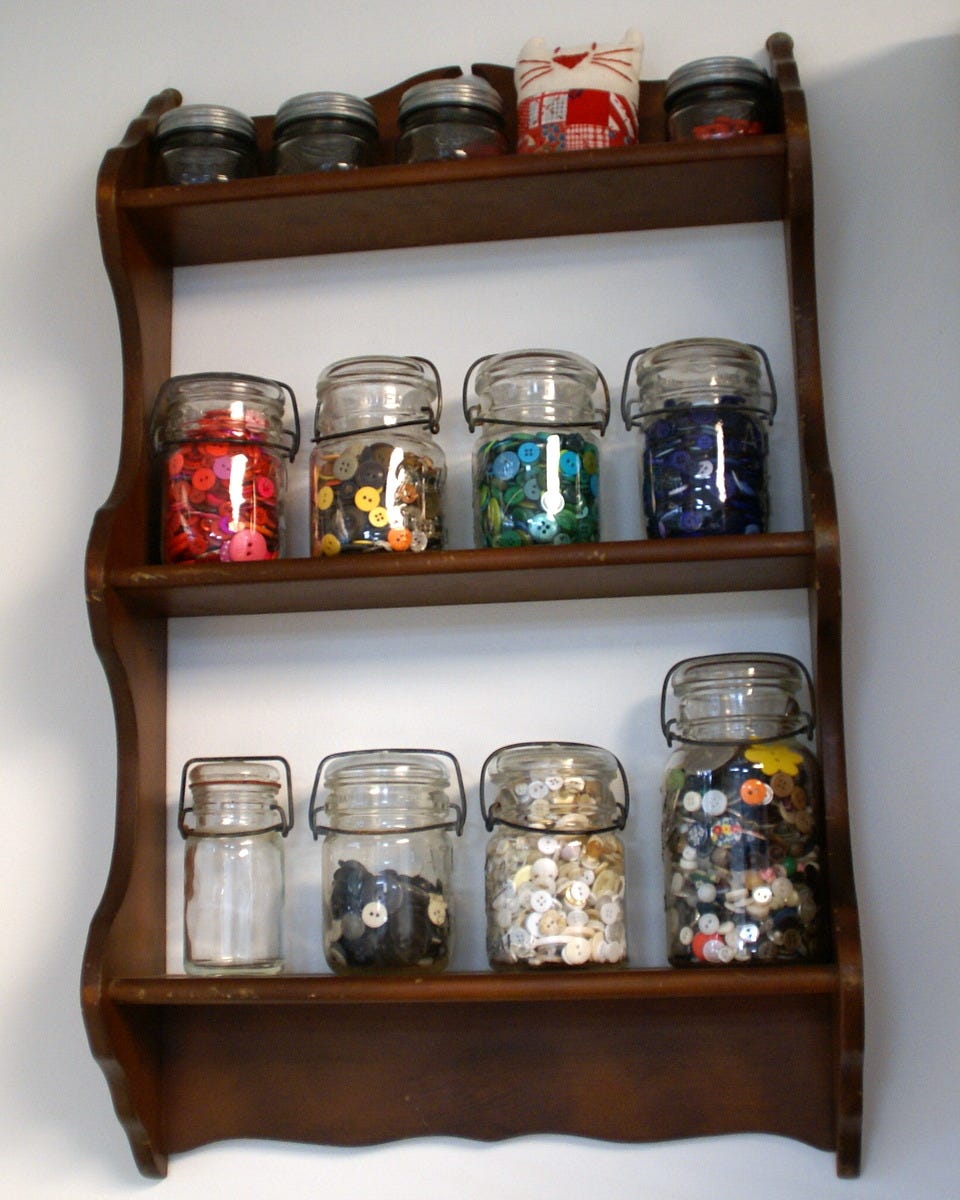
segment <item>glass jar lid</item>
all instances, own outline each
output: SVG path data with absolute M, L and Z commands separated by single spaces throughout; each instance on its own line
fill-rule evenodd
M 503 101 L 496 89 L 484 79 L 471 74 L 465 74 L 457 78 L 449 79 L 428 80 L 414 85 L 402 94 L 398 109 L 398 119 L 401 123 L 404 118 L 419 110 L 447 105 L 480 109 L 500 116 L 503 112 Z
M 238 110 L 225 106 L 201 104 L 179 105 L 163 113 L 158 120 L 156 128 L 156 137 L 161 140 L 175 133 L 187 131 L 207 131 L 233 134 L 255 142 L 255 126 L 253 120 Z
M 596 427 L 604 433 L 609 419 L 609 392 L 603 375 L 592 362 L 572 352 L 543 349 L 521 349 L 483 357 L 471 365 L 464 379 L 463 408 L 470 431 L 487 420 L 499 423 L 550 423 Z M 471 376 L 479 404 L 468 405 L 468 393 Z M 603 395 L 602 407 L 596 408 L 593 401 L 599 386 Z M 489 403 L 489 411 L 483 411 L 483 400 Z
M 274 126 L 274 139 L 287 132 L 290 125 L 301 120 L 320 118 L 337 118 L 360 122 L 376 132 L 378 127 L 376 115 L 371 104 L 364 99 L 344 93 L 329 91 L 320 91 L 300 94 L 285 101 L 277 110 Z
M 336 437 L 348 432 L 415 425 L 427 426 L 433 434 L 438 432 L 442 405 L 442 395 L 439 374 L 433 362 L 416 356 L 359 356 L 333 362 L 322 371 L 316 384 L 315 441 Z
M 187 775 L 188 786 L 192 789 L 208 787 L 241 788 L 251 787 L 274 791 L 280 788 L 280 771 L 266 760 L 230 759 L 201 760 L 190 768 Z
M 220 835 L 227 836 L 242 827 L 263 832 L 279 830 L 285 838 L 294 824 L 291 771 L 287 760 L 281 756 L 229 756 L 189 759 L 182 768 L 178 811 L 178 828 L 183 836 L 218 836 L 217 827 L 204 822 L 198 827 L 196 817 L 219 816 Z M 189 788 L 194 804 L 188 804 L 186 797 Z M 280 791 L 285 790 L 285 797 L 281 803 Z
M 286 454 L 292 462 L 299 447 L 300 434 L 299 417 L 294 393 L 286 383 L 261 377 L 232 372 L 202 372 L 171 377 L 160 388 L 155 403 L 151 422 L 154 445 L 159 449 L 167 445 L 190 440 L 246 442 L 268 445 Z M 289 401 L 294 426 L 289 430 L 283 426 L 285 407 Z
M 751 59 L 733 56 L 715 56 L 692 61 L 683 65 L 672 72 L 666 81 L 664 95 L 664 104 L 668 108 L 674 105 L 681 94 L 693 88 L 724 84 L 746 86 L 765 91 L 771 81 L 768 74 Z

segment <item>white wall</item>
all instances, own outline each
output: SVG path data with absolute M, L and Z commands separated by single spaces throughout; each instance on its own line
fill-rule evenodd
M 255 1143 L 219 1145 L 173 1159 L 164 1196 L 279 1197 L 317 1191 L 336 1196 L 518 1196 L 571 1188 L 612 1197 L 688 1198 L 719 1190 L 742 1197 L 950 1197 L 956 1190 L 959 1052 L 955 893 L 960 841 L 950 766 L 957 734 L 956 506 L 960 151 L 960 24 L 954 0 L 896 3 L 595 0 L 334 5 L 295 2 L 95 0 L 4 3 L 2 258 L 0 337 L 6 377 L 8 568 L 3 574 L 3 764 L 9 813 L 0 877 L 7 929 L 0 1046 L 0 1195 L 43 1200 L 144 1194 L 80 1020 L 77 986 L 85 930 L 106 877 L 112 835 L 114 738 L 108 693 L 87 632 L 81 562 L 90 519 L 111 485 L 118 445 L 120 367 L 114 310 L 99 256 L 92 197 L 97 164 L 150 94 L 166 86 L 263 114 L 297 91 L 330 86 L 368 95 L 430 65 L 510 60 L 532 32 L 557 43 L 616 38 L 632 23 L 647 36 L 644 74 L 661 78 L 682 61 L 714 52 L 757 54 L 773 29 L 791 32 L 808 98 L 814 144 L 821 341 L 843 540 L 846 708 L 852 824 L 867 973 L 868 1028 L 863 1177 L 837 1182 L 831 1156 L 779 1138 L 742 1137 L 633 1148 L 546 1137 L 487 1147 L 445 1138 L 358 1151 Z M 722 332 L 766 343 L 790 393 L 792 381 L 782 326 L 782 268 L 770 229 L 639 235 L 568 246 L 561 243 L 436 251 L 180 273 L 175 367 L 261 370 L 292 382 L 308 414 L 313 376 L 330 359 L 377 348 L 337 313 L 336 297 L 368 296 L 363 318 L 391 329 L 396 351 L 436 356 L 455 400 L 459 373 L 476 354 L 544 340 L 593 356 L 614 379 L 630 349 L 685 332 Z M 460 609 L 398 615 L 404 648 L 390 670 L 469 674 L 487 652 L 539 672 L 546 695 L 568 676 L 555 665 L 571 624 L 591 630 L 571 654 L 576 676 L 629 699 L 573 729 L 549 702 L 516 725 L 450 681 L 443 686 L 472 723 L 437 717 L 435 736 L 475 771 L 487 750 L 517 736 L 584 736 L 624 754 L 641 799 L 636 834 L 636 961 L 656 961 L 655 784 L 662 753 L 649 722 L 663 669 L 685 652 L 766 643 L 803 653 L 803 617 L 793 596 L 770 595 L 708 602 L 555 605 L 547 612 Z M 383 617 L 341 614 L 330 625 L 310 617 L 238 630 L 231 621 L 181 623 L 173 643 L 171 766 L 193 753 L 228 751 L 244 706 L 211 719 L 208 689 L 235 687 L 239 645 L 259 675 L 279 663 L 269 728 L 304 782 L 322 753 L 375 741 L 355 724 L 352 684 L 332 727 L 313 712 L 318 663 L 345 664 L 353 652 L 392 654 Z M 558 283 L 595 301 L 589 318 L 553 301 L 537 312 L 498 300 L 531 279 L 551 297 Z M 615 435 L 610 450 L 626 498 L 633 480 L 629 441 Z M 235 363 L 254 321 L 269 328 L 257 355 Z M 451 460 L 466 462 L 454 401 L 449 416 Z M 459 295 L 481 313 L 467 326 L 448 315 Z M 619 537 L 629 528 L 631 499 L 609 517 Z M 782 521 L 790 524 L 791 483 L 783 482 Z M 412 741 L 424 725 L 405 717 L 400 728 Z M 529 639 L 552 649 L 543 668 Z M 628 324 L 602 318 L 608 301 Z M 435 650 L 436 627 L 452 655 Z

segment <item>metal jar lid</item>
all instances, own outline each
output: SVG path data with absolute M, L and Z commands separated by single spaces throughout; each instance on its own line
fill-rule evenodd
M 416 84 L 403 93 L 399 104 L 398 115 L 399 120 L 418 110 L 448 105 L 477 108 L 499 115 L 503 114 L 503 101 L 496 89 L 484 79 L 474 75 L 463 75 L 458 78 L 431 80 Z
M 204 104 L 190 104 L 176 107 L 162 114 L 157 123 L 156 136 L 161 139 L 177 132 L 192 131 L 208 131 L 218 133 L 230 133 L 247 139 L 255 143 L 256 138 L 254 123 L 250 117 L 230 107 Z
M 356 121 L 366 125 L 376 132 L 378 127 L 375 113 L 371 104 L 364 99 L 349 94 L 329 91 L 319 91 L 296 95 L 281 104 L 276 113 L 273 137 L 278 137 L 290 125 L 300 120 L 324 118 L 336 118 Z
M 665 83 L 664 103 L 669 107 L 683 91 L 698 87 L 727 84 L 748 86 L 761 90 L 766 89 L 770 82 L 767 73 L 750 59 L 732 56 L 717 56 L 692 61 L 683 65 L 672 72 Z

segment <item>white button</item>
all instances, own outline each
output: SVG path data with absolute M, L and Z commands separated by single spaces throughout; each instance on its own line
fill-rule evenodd
M 532 878 L 542 884 L 548 881 L 552 882 L 557 879 L 558 867 L 556 863 L 552 858 L 545 857 L 537 860 L 533 865 L 532 870 Z
M 586 905 L 590 895 L 590 886 L 583 880 L 573 880 L 566 888 L 564 894 L 565 900 L 570 904 L 576 907 L 581 908 Z
M 698 926 L 701 932 L 708 934 L 716 933 L 719 929 L 720 924 L 719 917 L 714 913 L 705 913 L 698 919 Z
M 727 798 L 725 793 L 718 789 L 711 789 L 704 794 L 702 798 L 702 806 L 705 813 L 711 816 L 717 816 L 722 814 L 727 808 Z
M 571 776 L 566 781 L 566 789 L 571 792 L 576 793 L 580 793 L 584 791 L 585 786 L 585 782 L 583 778 L 579 776 Z
M 572 908 L 566 914 L 566 925 L 571 928 L 580 928 L 588 924 L 589 920 L 588 914 L 581 908 Z
M 612 901 L 602 904 L 599 910 L 599 916 L 604 925 L 609 925 L 618 920 L 621 914 L 621 907 L 619 903 L 615 901 Z
M 712 903 L 716 898 L 716 889 L 715 885 L 709 882 L 702 882 L 697 889 L 697 897 L 699 901 L 706 903 Z
M 701 804 L 701 798 L 700 794 L 692 790 L 685 793 L 682 799 L 682 806 L 686 811 L 692 813 L 700 810 Z
M 725 942 L 718 938 L 712 938 L 705 942 L 702 949 L 703 957 L 707 962 L 716 963 L 723 961 L 723 954 L 729 951 L 729 947 L 726 946 Z
M 768 886 L 762 885 L 753 889 L 752 898 L 756 903 L 763 905 L 769 904 L 773 897 L 773 890 Z
M 380 901 L 371 901 L 364 906 L 361 912 L 361 917 L 364 925 L 370 928 L 378 928 L 382 926 L 387 922 L 388 916 L 388 912 L 386 906 Z
M 556 838 L 545 836 L 538 839 L 537 848 L 541 854 L 547 856 L 555 856 L 560 850 L 560 842 Z
M 541 912 L 534 911 L 528 914 L 524 921 L 524 928 L 535 938 L 541 933 Z
M 563 788 L 564 782 L 563 778 L 557 775 L 550 775 L 545 778 L 544 782 L 547 788 L 552 792 L 558 792 Z
M 549 789 L 543 780 L 534 779 L 529 782 L 528 786 L 527 793 L 530 798 L 535 800 L 545 798 L 549 793 Z
M 692 928 L 687 926 L 681 928 L 678 935 L 678 939 L 681 945 L 688 946 L 692 943 L 694 936 L 694 932 Z
M 753 923 L 746 923 L 740 927 L 739 932 L 740 939 L 743 943 L 752 944 L 758 940 L 759 936 L 759 927 Z
M 535 890 L 531 893 L 529 902 L 531 907 L 535 912 L 540 913 L 546 912 L 553 904 L 553 898 L 550 892 L 545 889 L 540 888 Z
M 585 938 L 574 937 L 567 942 L 562 951 L 562 959 L 569 965 L 581 965 L 589 961 L 591 953 L 590 942 Z

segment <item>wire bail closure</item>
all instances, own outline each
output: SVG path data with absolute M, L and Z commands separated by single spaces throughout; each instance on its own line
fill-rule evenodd
M 469 430 L 472 434 L 478 425 L 489 423 L 510 427 L 534 427 L 553 428 L 554 422 L 540 422 L 529 419 L 521 421 L 499 417 L 495 418 L 484 416 L 481 404 L 468 405 L 468 390 L 471 377 L 480 366 L 497 356 L 493 354 L 487 354 L 475 360 L 468 368 L 464 378 L 462 389 L 462 401 L 463 413 Z M 589 421 L 563 421 L 563 428 L 596 428 L 603 437 L 609 423 L 611 404 L 609 387 L 603 373 L 594 366 L 604 398 L 602 411 L 593 406 L 595 418 Z

